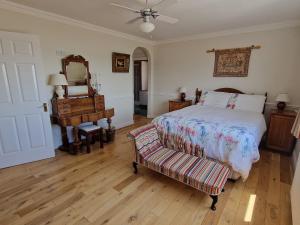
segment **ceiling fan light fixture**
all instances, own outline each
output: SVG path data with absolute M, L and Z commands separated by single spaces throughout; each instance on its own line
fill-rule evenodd
M 140 24 L 140 30 L 145 33 L 149 33 L 153 31 L 155 29 L 155 25 L 153 23 L 149 22 L 144 22 Z

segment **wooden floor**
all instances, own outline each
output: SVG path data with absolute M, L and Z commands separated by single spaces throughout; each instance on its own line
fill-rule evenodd
M 226 191 L 221 196 L 215 212 L 210 210 L 211 199 L 206 195 L 175 181 L 144 168 L 140 168 L 138 175 L 134 175 L 131 165 L 133 153 L 133 146 L 126 136 L 130 129 L 148 122 L 148 120 L 139 118 L 135 125 L 118 131 L 115 142 L 100 150 L 96 144 L 91 154 L 83 154 L 74 156 L 58 151 L 56 158 L 0 170 L 0 225 L 52 225 L 92 225 L 110 224 L 122 225 L 126 224 L 147 225 L 155 224 L 160 225 L 182 225 L 247 224 L 272 224 L 291 225 L 290 190 L 291 179 L 289 163 L 289 158 L 265 151 L 261 152 L 261 160 L 255 164 L 248 180 L 244 183 L 240 180 L 235 183 L 228 182 L 225 187 Z M 254 211 L 251 210 L 251 203 L 254 203 Z M 245 222 L 245 216 L 249 222 Z

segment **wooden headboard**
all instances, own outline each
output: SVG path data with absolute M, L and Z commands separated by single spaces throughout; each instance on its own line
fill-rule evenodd
M 245 93 L 239 90 L 232 88 L 218 88 L 220 89 L 216 89 L 213 91 L 219 92 L 234 93 L 241 94 L 245 94 Z M 196 105 L 200 100 L 200 96 L 201 98 L 202 91 L 197 88 L 196 91 L 196 97 L 195 101 Z
M 239 90 L 232 88 L 219 88 L 213 91 L 219 92 L 234 93 L 241 94 L 245 94 L 245 93 Z M 197 88 L 196 91 L 196 93 L 195 104 L 199 103 L 202 92 L 202 91 Z M 265 103 L 267 100 L 267 91 L 265 94 L 266 98 Z M 263 111 L 264 114 L 265 109 L 265 105 Z

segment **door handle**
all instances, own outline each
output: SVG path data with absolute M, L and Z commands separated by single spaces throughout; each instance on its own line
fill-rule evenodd
M 48 112 L 48 108 L 47 103 L 43 103 L 43 106 L 44 112 Z
M 43 103 L 43 105 L 38 108 L 43 108 L 44 112 L 48 112 L 48 107 L 47 103 Z

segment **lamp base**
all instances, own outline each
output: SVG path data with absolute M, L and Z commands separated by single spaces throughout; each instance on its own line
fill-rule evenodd
M 64 99 L 64 96 L 65 92 L 61 85 L 57 85 L 55 91 L 58 97 L 58 99 Z
M 277 107 L 278 111 L 283 111 L 285 109 L 286 105 L 286 103 L 284 102 L 278 102 Z
M 186 94 L 185 93 L 181 93 L 180 95 L 180 99 L 183 103 L 185 100 Z

